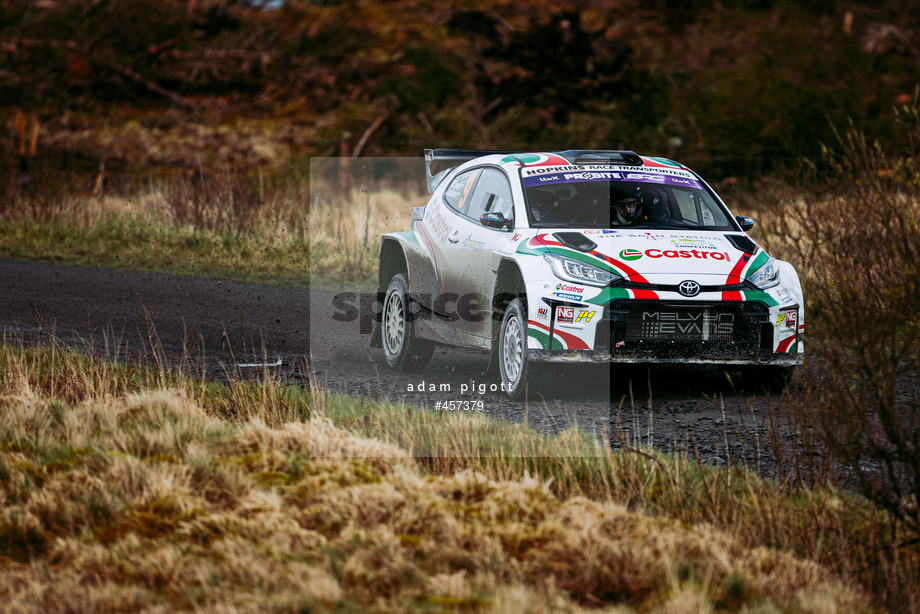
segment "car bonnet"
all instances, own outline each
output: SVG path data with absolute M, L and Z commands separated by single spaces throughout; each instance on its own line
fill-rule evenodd
M 517 251 L 524 253 L 552 253 L 573 258 L 609 271 L 638 283 L 674 283 L 690 277 L 708 283 L 732 284 L 739 283 L 762 266 L 770 258 L 763 249 L 742 233 L 647 230 L 590 230 L 538 233 L 521 245 Z

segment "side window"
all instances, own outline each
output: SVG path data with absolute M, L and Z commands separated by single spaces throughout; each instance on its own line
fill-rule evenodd
M 452 208 L 460 212 L 465 214 L 469 207 L 471 193 L 473 187 L 480 172 L 479 168 L 458 175 L 451 183 L 445 191 L 444 198 L 448 205 Z
M 485 213 L 502 213 L 505 217 L 510 219 L 513 215 L 513 204 L 511 188 L 510 184 L 504 173 L 497 169 L 491 168 L 484 168 L 471 198 L 470 206 L 466 215 L 478 221 L 481 215 Z

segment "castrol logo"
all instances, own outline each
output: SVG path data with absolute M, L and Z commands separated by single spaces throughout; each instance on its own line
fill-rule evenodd
M 694 249 L 670 250 L 653 249 L 644 250 L 644 252 L 634 249 L 624 249 L 619 253 L 620 259 L 628 261 L 637 260 L 644 256 L 652 259 L 662 258 L 687 259 L 691 258 L 715 260 L 731 262 L 730 255 L 726 252 L 717 252 Z

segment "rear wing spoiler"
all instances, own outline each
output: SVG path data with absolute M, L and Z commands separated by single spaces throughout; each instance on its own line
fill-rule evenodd
M 441 148 L 439 149 L 425 149 L 426 175 L 428 193 L 432 193 L 448 173 L 459 164 L 483 156 L 495 154 L 505 154 L 514 155 L 523 153 L 519 151 L 505 150 L 448 149 Z M 437 162 L 454 163 L 433 175 L 431 171 L 432 164 Z

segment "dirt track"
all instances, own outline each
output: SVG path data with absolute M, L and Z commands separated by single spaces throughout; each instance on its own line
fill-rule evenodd
M 713 369 L 693 367 L 618 370 L 571 368 L 559 372 L 557 387 L 549 397 L 518 404 L 488 390 L 493 381 L 486 376 L 488 355 L 439 347 L 429 367 L 414 376 L 388 372 L 379 351 L 369 347 L 370 334 L 362 333 L 359 319 L 342 323 L 332 317 L 337 312 L 332 292 L 220 281 L 168 275 L 6 260 L 0 260 L 0 327 L 8 337 L 32 344 L 49 332 L 66 343 L 134 361 L 151 361 L 155 353 L 204 377 L 223 378 L 230 374 L 260 373 L 262 369 L 246 365 L 267 363 L 275 373 L 304 386 L 309 378 L 306 357 L 312 357 L 312 379 L 334 391 L 400 400 L 432 410 L 438 401 L 481 401 L 485 412 L 493 417 L 527 422 L 544 433 L 559 430 L 574 423 L 601 436 L 619 423 L 630 437 L 670 450 L 675 446 L 697 447 L 704 462 L 722 463 L 729 459 L 773 475 L 775 468 L 766 449 L 769 398 L 733 388 L 723 374 Z M 438 392 L 416 390 L 423 382 L 426 389 L 434 385 Z

